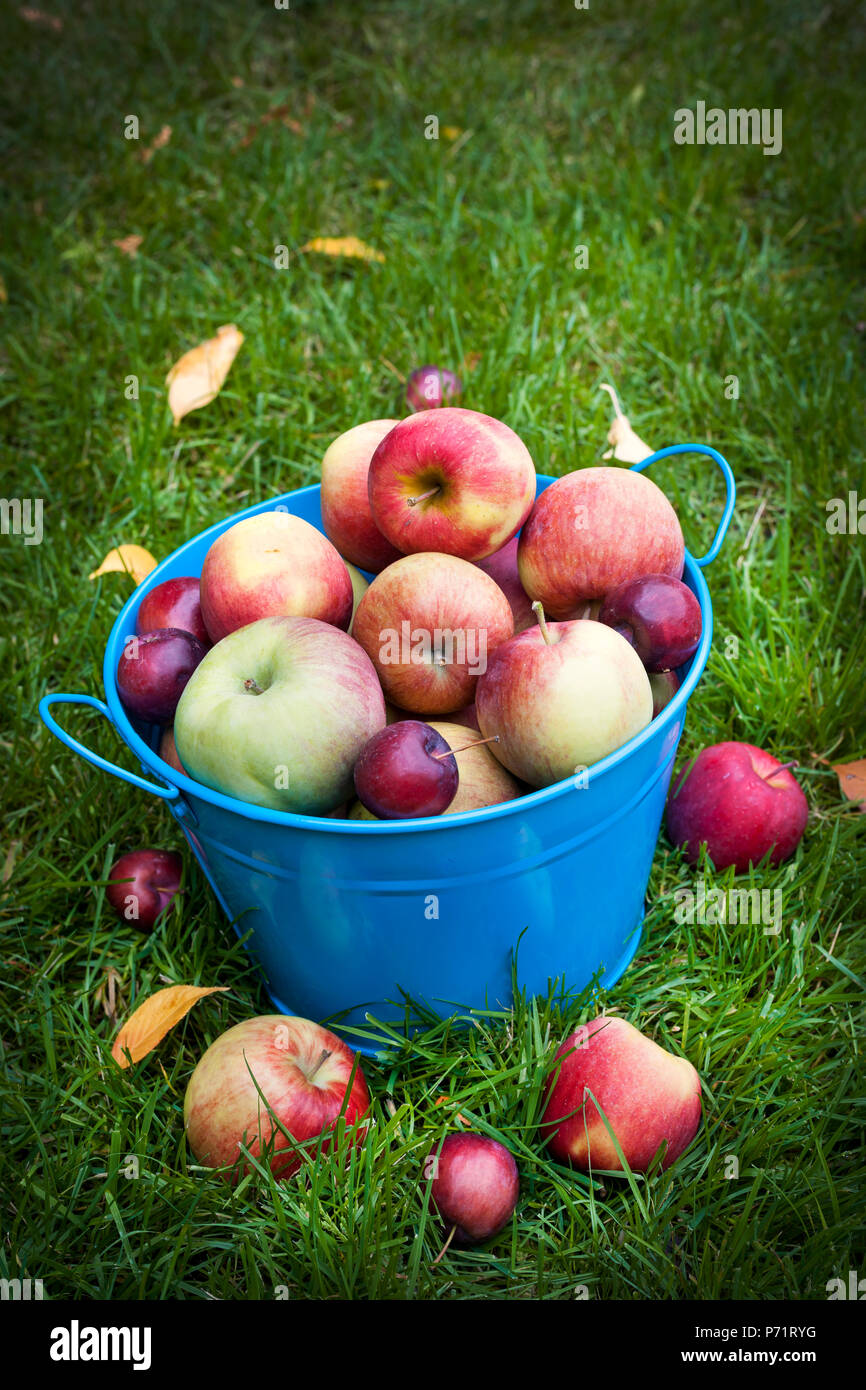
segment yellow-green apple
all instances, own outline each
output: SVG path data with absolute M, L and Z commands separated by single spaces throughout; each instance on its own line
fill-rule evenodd
M 348 627 L 353 608 L 353 587 L 346 564 L 329 539 L 304 520 L 285 511 L 273 510 L 243 519 L 221 534 L 207 551 L 201 577 L 201 605 L 205 624 L 213 643 L 240 628 L 265 617 L 296 616 L 318 619 L 344 629 Z
M 554 481 L 538 498 L 520 536 L 518 551 L 519 576 L 530 599 L 542 601 L 545 611 L 555 619 L 569 618 L 580 603 L 601 599 L 624 582 L 648 574 L 665 574 L 680 579 L 684 562 L 684 541 L 676 513 L 662 490 L 644 474 L 613 466 L 597 466 L 578 470 Z
M 530 513 L 536 491 L 535 468 L 526 446 L 506 424 L 480 413 L 455 406 L 415 413 L 395 426 L 378 445 L 369 467 L 368 490 L 373 519 L 389 541 L 405 554 L 439 551 L 473 562 L 498 551 L 516 532 Z
M 653 697 L 647 673 L 631 645 L 614 630 L 590 619 L 548 624 L 539 608 L 539 625 L 517 635 L 494 651 L 476 688 L 476 710 L 480 729 L 485 738 L 499 734 L 499 741 L 490 745 L 495 756 L 517 777 L 536 788 L 548 786 L 607 756 L 644 728 L 652 719 Z
M 519 1197 L 519 1176 L 514 1157 L 506 1147 L 492 1137 L 469 1131 L 447 1135 L 440 1145 L 436 1145 L 425 1162 L 424 1176 L 431 1184 L 430 1193 L 431 1201 L 448 1231 L 454 1230 L 453 1241 L 456 1246 L 470 1246 L 488 1241 L 502 1229 L 511 1217 Z
M 325 532 L 345 559 L 368 572 L 378 573 L 401 554 L 382 534 L 373 519 L 368 496 L 368 473 L 372 455 L 382 440 L 399 421 L 392 419 L 376 419 L 358 425 L 341 434 L 330 444 L 322 460 L 320 505 Z
M 361 598 L 369 586 L 369 582 L 356 566 L 347 561 L 346 565 L 352 585 L 353 595 L 353 608 L 348 630 L 351 632 L 354 616 Z
M 346 633 L 315 618 L 264 618 L 227 636 L 209 651 L 187 686 L 175 716 L 174 732 L 178 754 L 190 777 L 229 796 L 278 810 L 313 815 L 326 814 L 351 796 L 353 767 L 364 745 L 385 723 L 384 699 L 374 667 L 361 647 Z
M 803 791 L 789 769 L 797 764 L 782 764 L 768 752 L 744 742 L 728 741 L 704 748 L 688 766 L 680 771 L 671 788 L 666 813 L 668 835 L 674 844 L 685 848 L 686 858 L 696 863 L 703 842 L 716 869 L 721 871 L 732 865 L 739 874 L 771 853 L 770 863 L 777 864 L 791 857 L 803 836 L 808 817 L 808 804 Z
M 189 1081 L 184 1102 L 184 1122 L 189 1145 L 199 1164 L 224 1170 L 223 1176 L 233 1181 L 252 1168 L 241 1147 L 255 1158 L 267 1158 L 275 1178 L 287 1178 L 299 1169 L 305 1156 L 314 1161 L 318 1151 L 330 1151 L 342 1116 L 350 1142 L 357 1142 L 364 1132 L 361 1122 L 369 1109 L 369 1096 L 363 1073 L 351 1049 L 343 1041 L 314 1022 L 296 1016 L 270 1015 L 249 1019 L 227 1030 L 204 1052 Z
M 442 737 L 454 753 L 459 775 L 456 793 L 442 814 L 452 815 L 502 803 L 522 796 L 522 787 L 494 757 L 488 745 L 474 740 L 473 730 L 463 725 L 431 719 L 428 726 Z M 356 801 L 349 810 L 349 817 L 353 819 L 378 819 L 361 801 Z
M 631 1171 L 646 1172 L 662 1142 L 667 1145 L 661 1166 L 666 1169 L 685 1151 L 697 1132 L 701 1118 L 700 1077 L 689 1060 L 671 1054 L 624 1019 L 599 1016 L 567 1037 L 556 1053 L 554 1065 L 545 1082 L 545 1106 L 541 1131 L 554 1158 L 582 1169 L 624 1170 L 607 1125 L 611 1129 Z
M 373 661 L 388 701 L 415 715 L 448 714 L 472 702 L 476 683 L 496 648 L 513 634 L 513 618 L 507 598 L 493 580 L 474 565 L 453 555 L 421 553 L 401 558 L 375 578 L 359 604 L 353 624 L 353 635 Z
M 532 602 L 521 584 L 517 565 L 518 537 L 514 536 L 501 548 L 487 558 L 474 562 L 496 582 L 505 594 L 512 609 L 514 621 L 514 632 L 518 633 L 535 624 L 535 619 L 532 609 Z

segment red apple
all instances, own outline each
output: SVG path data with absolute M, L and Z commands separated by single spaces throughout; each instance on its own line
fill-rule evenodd
M 210 642 L 201 612 L 199 579 L 194 577 L 179 577 L 167 580 L 151 589 L 142 600 L 137 613 L 136 630 L 138 634 L 169 628 L 187 631 L 207 647 Z
M 370 464 L 368 488 L 372 514 L 380 530 L 394 546 L 406 554 L 439 551 L 473 562 L 499 550 L 523 524 L 535 499 L 536 479 L 533 462 L 524 444 L 508 426 L 492 417 L 457 407 L 446 407 L 410 416 L 392 429 L 377 447 Z
M 344 558 L 365 571 L 377 573 L 398 558 L 401 553 L 385 539 L 373 519 L 368 496 L 368 472 L 373 453 L 382 440 L 398 422 L 391 419 L 377 419 L 353 427 L 336 438 L 327 449 L 322 461 L 320 499 L 323 525 L 327 535 Z
M 388 700 L 415 715 L 444 714 L 461 708 L 472 701 L 478 676 L 485 670 L 494 650 L 512 634 L 513 620 L 508 601 L 495 582 L 475 566 L 454 556 L 430 553 L 403 557 L 378 575 L 360 601 L 353 624 L 353 635 L 373 661 Z
M 694 593 L 681 581 L 668 575 L 645 575 L 628 581 L 607 596 L 599 612 L 599 620 L 619 632 L 632 644 L 649 672 L 657 673 L 674 669 L 688 661 L 698 647 L 702 632 L 702 617 L 700 605 Z
M 125 643 L 116 674 L 118 693 L 127 712 L 144 722 L 160 725 L 170 724 L 181 696 L 191 676 L 206 653 L 206 647 L 188 632 L 174 629 L 164 629 L 129 638 Z
M 378 819 L 401 819 L 439 815 L 451 804 L 457 791 L 459 776 L 457 764 L 444 737 L 425 722 L 414 720 L 403 720 L 389 725 L 375 734 L 362 751 L 354 770 L 355 789 L 362 804 Z
M 205 1166 L 230 1170 L 222 1175 L 232 1180 L 251 1167 L 240 1152 L 242 1143 L 256 1159 L 269 1151 L 271 1172 L 278 1178 L 286 1178 L 298 1170 L 304 1160 L 298 1146 L 315 1161 L 318 1139 L 322 1139 L 322 1152 L 330 1151 L 340 1115 L 348 1126 L 356 1126 L 369 1109 L 369 1095 L 363 1074 L 353 1052 L 341 1039 L 313 1022 L 296 1016 L 270 1015 L 249 1019 L 227 1030 L 208 1048 L 193 1072 L 184 1099 L 184 1123 L 190 1147 L 197 1161 Z M 362 1137 L 357 1127 L 352 1142 Z M 268 1106 L 280 1124 L 272 1119 Z
M 644 728 L 651 721 L 653 701 L 647 673 L 632 647 L 615 631 L 591 619 L 547 624 L 541 614 L 541 622 L 496 648 L 476 686 L 476 711 L 483 736 L 499 735 L 499 742 L 490 744 L 492 753 L 516 776 L 536 788 L 549 786 L 602 759 Z
M 710 859 L 718 872 L 734 864 L 737 873 L 745 872 L 750 863 L 758 863 L 772 850 L 770 863 L 777 864 L 791 857 L 803 836 L 808 817 L 808 805 L 805 795 L 789 769 L 770 754 L 748 743 L 730 741 L 707 747 L 676 778 L 669 795 L 666 816 L 668 834 L 673 844 L 685 848 L 686 856 L 693 863 L 698 860 L 701 843 L 706 843 Z
M 106 896 L 111 906 L 121 920 L 130 922 L 142 930 L 151 930 L 159 917 L 171 909 L 175 894 L 179 891 L 183 868 L 182 857 L 177 853 L 143 848 L 127 853 L 117 860 L 110 870 Z
M 518 552 L 519 575 L 527 595 L 542 602 L 547 613 L 557 619 L 567 618 L 579 604 L 603 598 L 626 581 L 648 574 L 666 574 L 680 579 L 684 562 L 684 542 L 677 515 L 663 492 L 644 474 L 617 467 L 597 466 L 578 470 L 556 480 L 539 497 L 520 536 Z
M 631 1171 L 646 1172 L 662 1141 L 668 1145 L 661 1166 L 666 1169 L 681 1155 L 695 1137 L 701 1118 L 700 1077 L 690 1062 L 665 1050 L 631 1024 L 619 1018 L 598 1017 L 567 1037 L 556 1053 L 555 1064 L 545 1081 L 546 1102 L 541 1130 L 555 1159 L 582 1169 L 623 1170 L 623 1165 L 599 1110 L 603 1111 Z
M 486 558 L 475 563 L 497 583 L 507 597 L 513 613 L 515 634 L 535 625 L 535 618 L 532 608 L 532 602 L 521 585 L 517 563 L 518 537 L 514 536 L 503 547 Z
M 446 404 L 455 404 L 462 392 L 462 382 L 456 374 L 449 370 L 430 365 L 426 365 L 414 370 L 408 379 L 406 395 L 407 404 L 411 410 L 418 411 L 441 407 Z
M 184 775 L 189 775 L 180 760 L 177 750 L 172 727 L 164 729 L 161 735 L 158 750 L 158 756 L 176 771 Z
M 353 604 L 353 586 L 345 563 L 330 541 L 306 521 L 287 512 L 274 510 L 243 519 L 218 536 L 206 554 L 201 577 L 201 607 L 208 633 L 215 644 L 229 634 L 262 618 L 292 616 L 314 618 L 346 630 L 351 619 Z
M 519 1176 L 514 1157 L 505 1146 L 491 1137 L 469 1131 L 448 1135 L 427 1159 L 423 1175 L 431 1181 L 431 1201 L 448 1230 L 454 1229 L 454 1245 L 469 1246 L 488 1241 L 504 1228 L 515 1210 L 519 1194 Z

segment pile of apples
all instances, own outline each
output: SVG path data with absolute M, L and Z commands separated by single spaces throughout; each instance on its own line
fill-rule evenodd
M 322 463 L 321 508 L 324 532 L 279 507 L 245 518 L 221 533 L 208 550 L 200 577 L 170 579 L 146 595 L 117 670 L 118 693 L 131 716 L 164 727 L 160 755 L 193 779 L 219 792 L 269 808 L 313 816 L 406 818 L 464 811 L 507 801 L 572 776 L 613 752 L 648 725 L 677 689 L 677 670 L 694 654 L 701 636 L 700 604 L 681 580 L 685 551 L 680 523 L 668 499 L 646 475 L 618 467 L 583 467 L 557 480 L 536 499 L 536 472 L 529 452 L 514 430 L 484 413 L 443 405 L 397 420 L 373 420 L 349 430 L 330 444 Z

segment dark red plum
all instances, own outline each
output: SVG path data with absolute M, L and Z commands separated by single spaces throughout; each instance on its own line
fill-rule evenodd
M 161 915 L 172 907 L 174 897 L 180 887 L 183 865 L 182 859 L 179 853 L 144 848 L 126 853 L 115 863 L 110 871 L 106 895 L 111 906 L 121 920 L 129 922 L 142 930 L 150 930 Z
M 657 673 L 673 669 L 683 664 L 693 655 L 700 641 L 702 625 L 700 605 L 694 594 L 682 581 L 665 574 L 652 574 L 628 581 L 606 596 L 599 615 L 599 620 L 617 631 L 629 641 L 643 662 L 648 672 Z
M 457 763 L 446 740 L 428 724 L 417 720 L 404 720 L 392 724 L 381 730 L 366 744 L 355 766 L 354 778 L 357 795 L 368 811 L 382 819 L 401 819 L 439 815 L 447 809 L 457 792 L 459 781 Z
M 206 647 L 188 632 L 171 628 L 151 632 L 127 639 L 117 669 L 117 687 L 122 702 L 128 713 L 148 723 L 163 725 L 171 724 L 180 697 L 190 677 L 206 653 Z
M 407 382 L 406 399 L 410 409 L 416 412 L 446 405 L 455 405 L 462 394 L 462 383 L 459 377 L 449 370 L 430 365 L 425 365 L 413 371 Z
M 461 1246 L 475 1245 L 489 1240 L 501 1230 L 510 1218 L 516 1206 L 519 1193 L 519 1178 L 516 1163 L 510 1151 L 497 1140 L 472 1132 L 447 1135 L 438 1154 L 434 1151 L 427 1160 L 424 1177 L 432 1178 L 431 1199 L 448 1231 L 455 1227 L 454 1244 Z
M 200 584 L 197 577 L 179 577 L 167 580 L 153 588 L 143 599 L 138 611 L 136 629 L 139 635 L 162 629 L 175 629 L 187 632 L 196 638 L 207 648 L 211 645 L 203 620 L 200 604 Z

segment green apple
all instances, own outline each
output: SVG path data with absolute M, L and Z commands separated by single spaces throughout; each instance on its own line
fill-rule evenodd
M 311 815 L 326 815 L 353 794 L 353 767 L 364 745 L 386 724 L 383 694 L 373 664 L 355 640 L 331 624 L 304 617 L 271 617 L 249 624 L 222 638 L 206 655 L 185 688 L 175 716 L 174 733 L 178 755 L 191 778 L 225 794 L 272 809 Z

